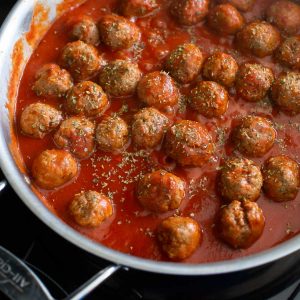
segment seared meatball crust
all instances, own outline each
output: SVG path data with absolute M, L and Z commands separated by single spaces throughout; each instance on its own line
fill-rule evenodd
M 235 200 L 241 200 L 256 201 L 260 195 L 261 190 L 263 182 L 263 178 L 259 167 L 252 161 L 248 159 L 244 158 L 230 158 L 224 162 L 220 170 L 218 186 L 220 193 L 223 199 L 228 202 Z
M 150 149 L 160 145 L 167 130 L 170 122 L 168 118 L 163 114 L 156 109 L 149 107 L 150 108 L 145 108 L 136 113 L 133 118 L 132 129 L 132 139 L 134 144 L 139 148 Z
M 93 153 L 95 146 L 94 136 L 95 132 L 95 126 L 92 122 L 85 118 L 81 117 L 72 117 L 65 120 L 61 123 L 60 127 L 54 136 L 54 141 L 57 147 L 62 148 L 71 152 L 75 156 L 79 159 L 85 159 L 89 157 Z
M 208 162 L 214 152 L 215 146 L 209 133 L 205 127 L 201 123 L 193 121 L 185 120 L 177 121 L 167 132 L 164 146 L 166 154 L 173 159 L 182 166 L 190 166 L 201 167 Z
M 243 154 L 252 157 L 260 157 L 264 155 L 273 147 L 277 134 L 271 121 L 266 118 L 258 116 L 252 115 L 248 115 L 240 120 L 240 124 L 233 130 L 232 139 L 234 145 L 237 150 Z
M 287 72 L 279 75 L 276 79 L 272 87 L 272 98 L 279 108 L 286 113 L 291 115 L 295 115 L 300 113 L 300 72 Z
M 22 134 L 26 135 L 30 137 L 38 139 L 42 139 L 48 134 L 58 127 L 61 122 L 63 118 L 61 112 L 50 105 L 37 102 L 38 103 L 33 103 L 27 106 L 24 110 L 21 115 L 20 122 L 20 127 Z
M 102 70 L 99 75 L 99 83 L 106 93 L 113 97 L 121 97 L 133 95 L 135 93 L 137 85 L 141 77 L 141 72 L 137 64 L 133 63 L 123 60 L 117 60 L 107 64 Z
M 188 217 L 174 216 L 176 217 L 170 217 L 162 221 L 157 230 L 157 239 L 164 253 L 172 260 L 178 261 L 183 260 L 187 258 L 192 255 L 199 245 L 201 241 L 202 233 L 199 224 L 194 220 Z
M 173 79 L 165 72 L 156 71 L 147 74 L 139 81 L 137 89 L 137 93 L 140 100 L 145 104 L 149 106 L 152 106 L 160 110 L 166 109 L 168 107 L 172 107 L 178 104 L 180 97 L 180 93 Z
M 290 37 L 285 40 L 280 46 L 277 50 L 275 58 L 284 66 L 288 67 L 293 69 L 300 70 L 300 36 L 298 35 L 296 36 Z
M 291 1 L 283 0 L 274 1 L 271 5 L 266 11 L 266 17 L 269 22 L 273 24 L 286 34 L 295 34 L 300 28 L 300 6 L 295 3 Z
M 120 10 L 122 15 L 126 17 L 142 17 L 148 15 L 158 8 L 159 6 L 156 0 L 119 0 Z
M 264 21 L 256 21 L 246 25 L 242 30 L 237 33 L 236 38 L 236 42 L 237 46 L 242 52 L 246 53 L 251 54 L 260 58 L 270 55 L 274 52 L 281 42 L 281 38 L 280 34 L 276 28 L 270 24 Z
M 89 117 L 98 117 L 102 115 L 106 110 L 108 108 L 109 104 L 108 98 L 101 87 L 95 83 L 90 81 L 84 81 L 75 85 L 69 92 L 66 98 L 65 107 L 68 113 L 72 115 L 83 115 Z
M 248 248 L 258 240 L 262 234 L 264 229 L 265 221 L 264 217 L 263 212 L 257 203 L 245 200 L 241 201 L 234 200 L 227 206 L 223 206 L 220 211 L 218 227 L 218 232 L 220 236 L 227 244 L 236 249 L 239 248 Z
M 237 94 L 245 100 L 250 102 L 254 102 L 259 101 L 266 97 L 274 81 L 274 76 L 272 70 L 260 64 L 254 63 L 246 63 L 240 67 L 238 74 L 237 72 L 236 84 L 236 88 Z
M 127 123 L 121 118 L 117 116 L 111 116 L 103 119 L 98 125 L 96 129 L 96 139 L 99 149 L 106 152 L 118 152 L 123 150 L 128 143 L 129 137 L 129 131 Z
M 63 49 L 60 56 L 60 62 L 61 66 L 68 70 L 76 81 L 88 80 L 97 75 L 103 63 L 102 58 L 98 51 L 94 46 L 87 44 L 82 41 L 74 41 L 76 42 L 71 42 L 66 45 Z
M 81 226 L 96 227 L 100 225 L 108 218 L 112 216 L 113 212 L 113 207 L 109 198 L 104 195 L 99 193 L 95 191 L 83 191 L 80 193 L 75 195 L 69 206 L 69 211 L 75 222 Z
M 134 23 L 123 17 L 114 14 L 110 14 L 102 17 L 99 22 L 98 25 L 100 36 L 102 43 L 109 47 L 113 50 L 127 49 L 138 43 L 140 39 L 141 34 L 139 29 Z
M 200 72 L 202 66 L 203 60 L 203 56 L 201 51 L 196 45 L 192 44 L 183 44 L 174 49 L 169 56 L 166 62 L 165 67 L 166 71 L 177 81 L 184 84 L 193 81 L 197 77 Z
M 282 202 L 292 200 L 297 196 L 299 188 L 299 183 L 300 177 L 299 166 L 297 162 L 287 156 L 282 155 L 270 157 L 265 163 L 263 169 L 263 174 L 264 182 L 263 187 L 264 191 L 269 198 L 277 202 Z
M 78 173 L 79 169 L 77 162 L 71 154 L 64 150 L 52 149 L 54 150 L 46 150 L 36 157 L 33 163 L 32 168 L 32 175 L 35 182 L 39 187 L 48 190 L 54 189 L 59 187 L 67 183 L 76 177 Z
M 36 76 L 36 80 L 34 83 L 32 88 L 36 95 L 43 97 L 63 97 L 73 85 L 73 81 L 70 74 L 66 70 L 62 69 L 56 64 L 46 64 L 37 72 Z
M 185 181 L 171 173 L 169 173 L 163 170 L 158 170 L 151 173 L 144 175 L 140 180 L 138 184 L 137 193 L 137 197 L 142 206 L 147 209 L 153 212 L 161 213 L 176 209 L 178 208 L 185 197 Z
M 203 66 L 203 76 L 210 81 L 214 81 L 226 87 L 230 87 L 234 84 L 236 77 L 237 72 L 239 67 L 235 59 L 231 55 L 221 52 L 215 52 L 214 54 L 208 57 Z

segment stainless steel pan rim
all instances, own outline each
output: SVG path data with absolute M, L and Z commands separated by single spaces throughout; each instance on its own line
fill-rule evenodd
M 187 264 L 167 262 L 160 262 L 139 258 L 124 254 L 101 245 L 85 237 L 70 227 L 49 211 L 33 192 L 23 176 L 20 172 L 14 161 L 9 149 L 10 137 L 10 128 L 8 115 L 5 106 L 7 100 L 6 89 L 2 87 L 8 84 L 9 77 L 1 75 L 0 82 L 1 89 L 0 94 L 0 166 L 10 184 L 29 209 L 42 221 L 62 237 L 84 250 L 97 256 L 117 264 L 140 270 L 157 273 L 177 275 L 206 275 L 221 274 L 239 271 L 263 265 L 274 261 L 290 254 L 300 249 L 300 235 L 268 250 L 242 258 L 212 263 L 198 264 Z M 26 29 L 23 24 L 25 19 L 29 22 L 35 0 L 19 0 L 7 18 L 0 31 L 0 74 L 8 74 L 9 66 L 9 58 L 15 42 Z M 2 201 L 9 201 L 9 199 L 2 199 Z

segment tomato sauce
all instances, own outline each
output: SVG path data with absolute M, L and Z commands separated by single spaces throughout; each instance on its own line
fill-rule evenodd
M 276 203 L 266 198 L 262 192 L 257 204 L 263 209 L 266 220 L 265 228 L 263 234 L 257 242 L 246 250 L 234 250 L 218 239 L 214 231 L 216 215 L 222 203 L 216 189 L 216 178 L 219 166 L 223 159 L 234 153 L 229 141 L 229 134 L 238 117 L 252 113 L 266 116 L 274 121 L 278 133 L 275 145 L 265 156 L 254 161 L 261 165 L 271 155 L 286 154 L 299 162 L 300 148 L 300 116 L 287 116 L 272 106 L 270 100 L 266 99 L 256 103 L 247 103 L 235 95 L 235 90 L 231 88 L 229 109 L 221 118 L 208 119 L 188 109 L 182 103 L 176 116 L 171 116 L 172 120 L 187 119 L 199 121 L 206 126 L 216 142 L 217 150 L 208 164 L 201 168 L 185 168 L 179 167 L 167 157 L 161 149 L 157 149 L 151 153 L 136 151 L 131 147 L 123 154 L 115 155 L 97 151 L 88 159 L 80 162 L 80 172 L 76 180 L 64 187 L 51 191 L 39 190 L 42 196 L 62 220 L 83 234 L 96 241 L 114 249 L 136 256 L 157 260 L 168 260 L 161 252 L 155 238 L 155 230 L 161 220 L 173 214 L 193 217 L 200 225 L 203 232 L 202 245 L 184 262 L 195 263 L 219 261 L 244 256 L 267 249 L 297 234 L 300 230 L 300 193 L 295 200 L 284 203 Z M 154 15 L 134 20 L 142 32 L 142 46 L 133 49 L 113 52 L 100 45 L 99 50 L 107 61 L 119 58 L 124 59 L 129 58 L 137 62 L 144 73 L 161 69 L 168 53 L 180 44 L 191 41 L 197 44 L 206 57 L 217 50 L 224 51 L 232 55 L 239 64 L 246 61 L 259 62 L 271 68 L 276 76 L 282 71 L 282 67 L 275 63 L 271 57 L 261 59 L 240 54 L 235 48 L 232 37 L 220 37 L 214 33 L 203 23 L 190 27 L 179 27 L 168 13 L 169 0 L 157 0 L 162 8 Z M 62 106 L 63 100 L 54 98 L 48 99 L 37 97 L 31 89 L 36 72 L 46 63 L 57 62 L 62 47 L 70 41 L 70 32 L 75 21 L 83 15 L 90 15 L 96 22 L 104 13 L 116 11 L 117 5 L 116 0 L 88 0 L 82 5 L 71 9 L 55 21 L 32 55 L 27 65 L 20 83 L 16 112 L 16 123 L 18 144 L 29 174 L 33 160 L 43 150 L 55 148 L 52 133 L 41 140 L 32 139 L 21 135 L 18 123 L 22 111 L 27 105 L 38 101 L 50 104 L 58 108 Z M 162 214 L 152 214 L 142 209 L 135 196 L 135 187 L 138 176 L 156 168 L 166 169 L 185 179 L 189 187 L 187 197 L 178 210 Z M 112 199 L 114 206 L 114 215 L 97 228 L 84 228 L 77 225 L 68 215 L 68 206 L 74 195 L 80 191 L 89 189 L 102 192 Z M 111 106 L 105 116 L 117 111 L 129 124 L 132 116 L 141 106 L 135 96 L 125 98 L 111 99 Z M 247 22 L 263 18 L 264 12 L 273 0 L 257 0 L 253 10 L 244 14 Z M 185 96 L 193 84 L 179 87 Z

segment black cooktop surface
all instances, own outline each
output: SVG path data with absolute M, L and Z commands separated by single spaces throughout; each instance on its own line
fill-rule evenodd
M 274 300 L 295 299 L 300 300 L 299 282 L 300 274 L 300 252 L 284 260 L 255 270 L 233 274 L 229 276 L 221 276 L 190 278 L 184 277 L 166 277 L 153 274 L 143 273 L 131 270 L 119 272 L 108 280 L 87 297 L 87 299 L 153 299 L 157 300 L 162 299 L 223 299 L 267 299 Z M 9 186 L 0 196 L 1 209 L 0 224 L 0 245 L 11 251 L 29 265 L 45 284 L 56 299 L 63 299 L 74 290 L 109 263 L 88 254 L 67 242 L 54 233 L 34 216 L 16 195 Z M 0 25 L 15 1 L 3 0 L 0 5 Z M 0 299 L 6 299 L 4 295 L 0 294 Z

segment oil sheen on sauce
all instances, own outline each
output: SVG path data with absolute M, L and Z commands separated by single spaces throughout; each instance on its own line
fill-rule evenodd
M 114 249 L 137 256 L 157 260 L 166 260 L 159 249 L 155 239 L 155 230 L 159 222 L 170 215 L 177 214 L 194 218 L 201 225 L 203 232 L 203 240 L 201 246 L 185 262 L 194 263 L 209 262 L 235 258 L 265 250 L 291 237 L 300 231 L 300 193 L 295 200 L 284 203 L 276 203 L 268 199 L 262 194 L 257 203 L 263 210 L 266 220 L 264 232 L 260 239 L 252 246 L 245 250 L 233 250 L 217 238 L 214 229 L 216 215 L 222 203 L 216 191 L 216 177 L 221 160 L 234 153 L 228 139 L 232 127 L 238 117 L 252 113 L 269 117 L 274 121 L 278 134 L 275 145 L 265 157 L 253 160 L 260 164 L 272 155 L 286 154 L 298 161 L 300 153 L 300 116 L 291 117 L 277 111 L 267 99 L 257 103 L 248 103 L 235 96 L 235 90 L 232 88 L 229 108 L 225 115 L 217 119 L 207 119 L 189 110 L 182 104 L 173 120 L 184 119 L 195 120 L 204 123 L 216 142 L 217 151 L 208 164 L 201 168 L 179 168 L 158 149 L 149 154 L 144 151 L 135 151 L 130 147 L 124 154 L 114 155 L 96 151 L 89 160 L 81 161 L 81 170 L 77 179 L 65 187 L 52 191 L 39 190 L 42 196 L 62 220 L 83 234 L 96 241 Z M 195 42 L 206 56 L 218 50 L 227 52 L 234 56 L 239 63 L 257 61 L 271 68 L 277 76 L 283 69 L 269 57 L 263 59 L 242 55 L 235 50 L 233 37 L 219 37 L 202 24 L 188 28 L 180 28 L 168 14 L 169 1 L 158 0 L 162 7 L 159 12 L 151 16 L 134 20 L 139 26 L 143 35 L 141 46 L 128 50 L 113 52 L 102 46 L 97 47 L 107 61 L 118 58 L 123 59 L 129 58 L 138 62 L 140 68 L 144 73 L 162 69 L 164 59 L 173 48 L 185 42 Z M 55 148 L 52 133 L 42 140 L 31 139 L 20 134 L 18 123 L 21 112 L 28 104 L 39 101 L 50 104 L 58 108 L 62 106 L 63 100 L 54 98 L 48 99 L 37 97 L 31 89 L 36 71 L 46 63 L 57 62 L 60 51 L 65 44 L 69 42 L 72 24 L 83 15 L 89 15 L 96 21 L 105 13 L 117 10 L 117 2 L 113 0 L 89 0 L 82 5 L 67 12 L 55 22 L 37 47 L 27 65 L 20 83 L 16 113 L 16 126 L 19 147 L 29 174 L 33 160 L 43 150 Z M 153 215 L 143 209 L 136 200 L 135 193 L 136 179 L 142 174 L 156 168 L 164 168 L 184 178 L 189 186 L 187 199 L 183 202 L 179 210 L 159 215 Z M 110 197 L 114 204 L 114 216 L 97 228 L 83 228 L 74 223 L 68 213 L 68 206 L 75 193 L 89 189 L 102 192 Z M 111 108 L 104 114 L 119 113 L 129 124 L 132 116 L 141 106 L 135 96 L 125 98 L 111 99 Z M 258 0 L 252 11 L 244 14 L 247 21 L 263 18 L 264 11 L 270 4 L 272 0 Z M 191 86 L 181 86 L 183 96 L 190 90 Z

